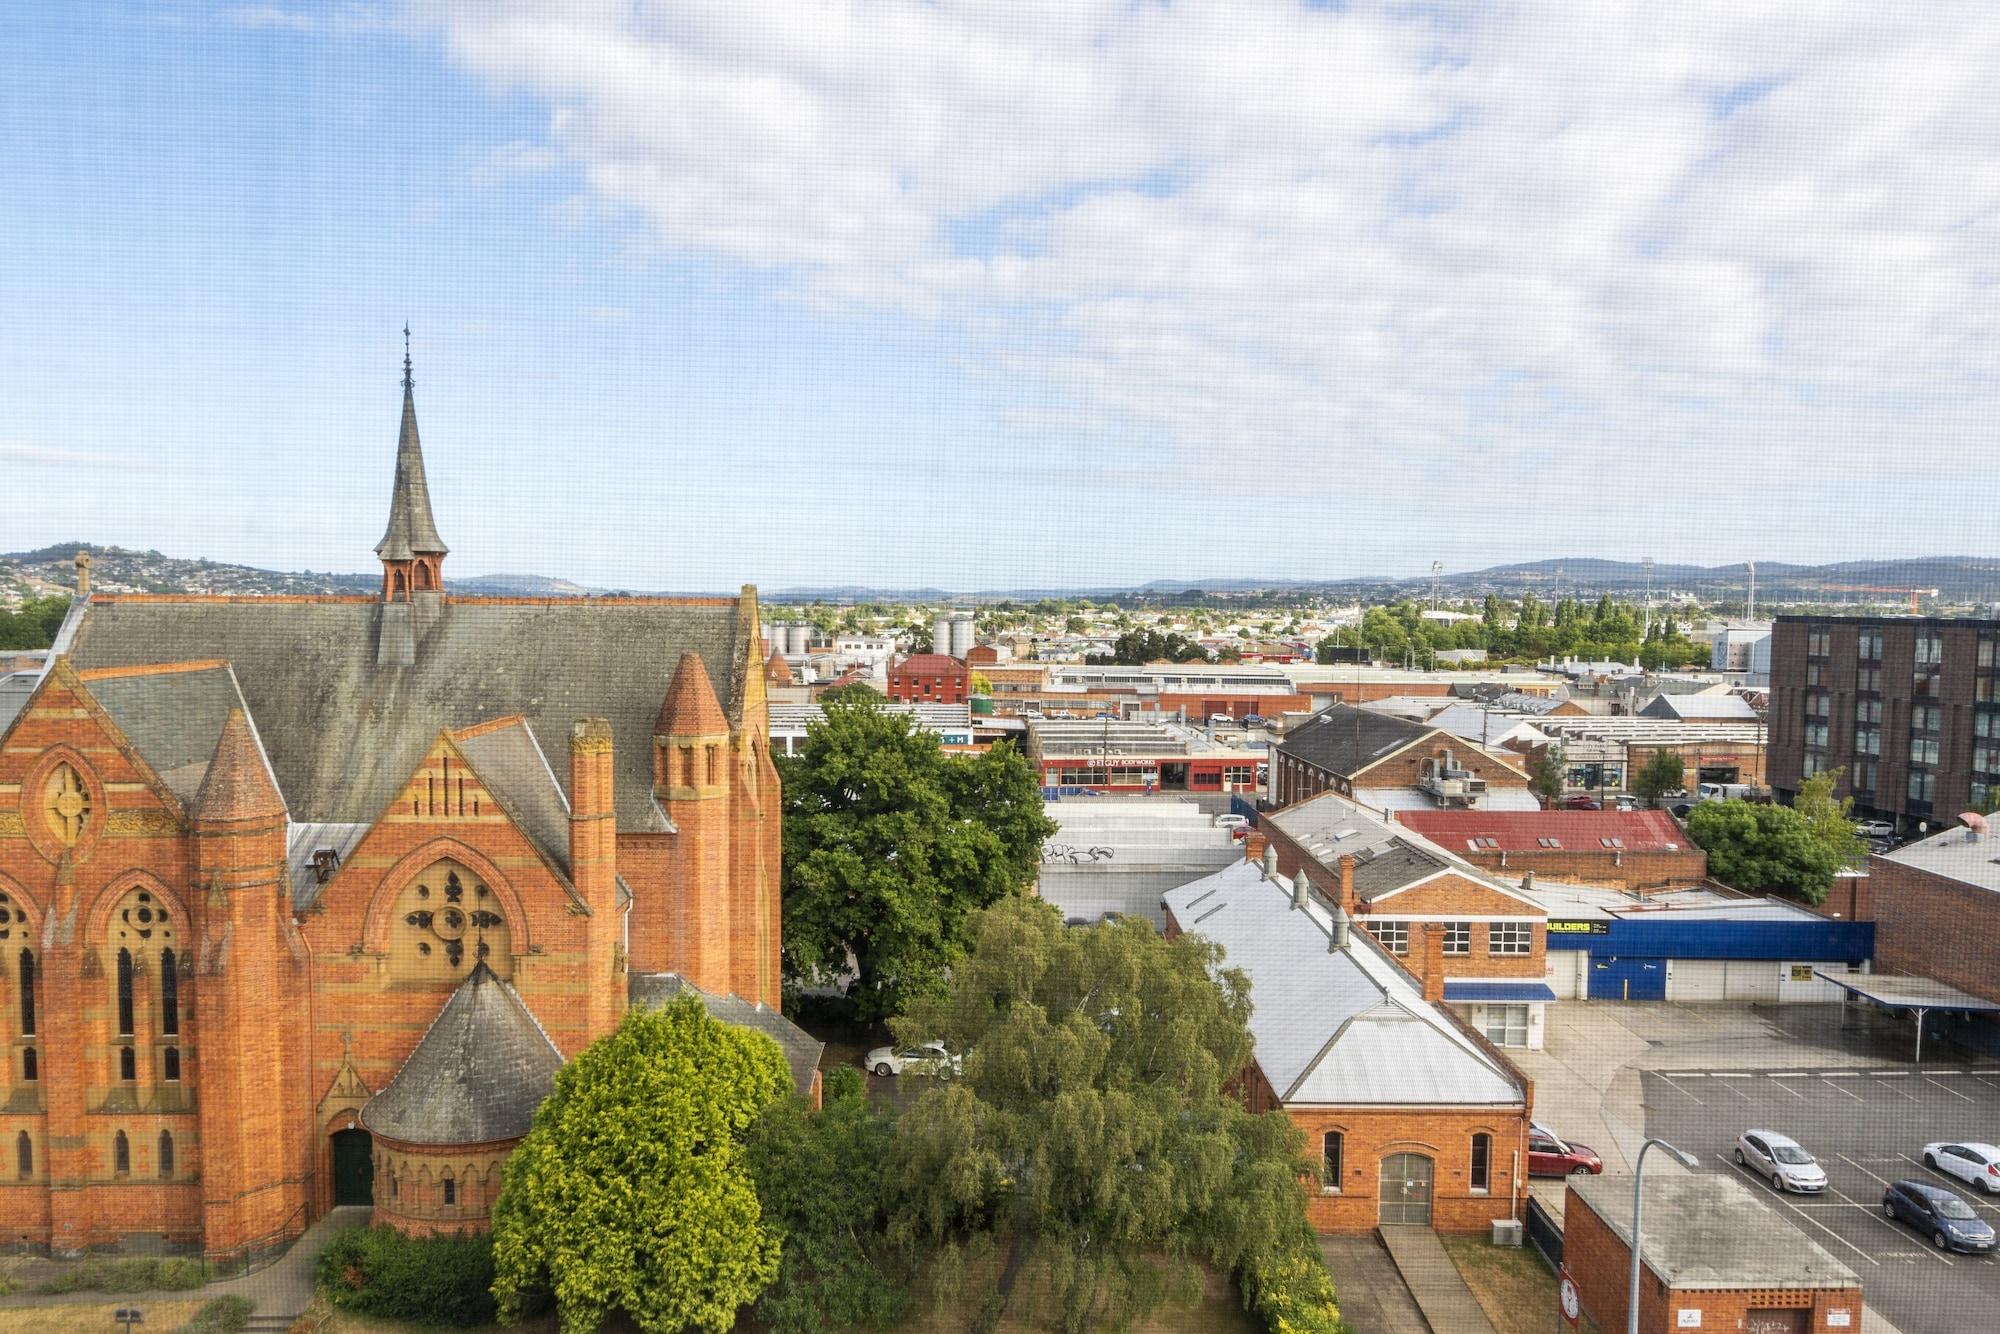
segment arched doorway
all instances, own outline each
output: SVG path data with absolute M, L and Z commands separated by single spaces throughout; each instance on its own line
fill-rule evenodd
M 332 1137 L 335 1206 L 372 1204 L 373 1171 L 372 1154 L 372 1138 L 366 1130 L 349 1129 L 335 1132 Z
M 1433 1160 L 1416 1152 L 1387 1155 L 1382 1161 L 1380 1182 L 1379 1222 L 1383 1224 L 1407 1224 L 1430 1226 L 1432 1219 Z

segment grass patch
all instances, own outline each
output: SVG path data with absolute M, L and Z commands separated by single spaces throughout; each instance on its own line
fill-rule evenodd
M 250 1298 L 237 1294 L 230 1294 L 210 1300 L 201 1306 L 192 1319 L 180 1326 L 176 1334 L 236 1334 L 243 1329 L 254 1310 L 255 1304 Z
M 1496 1247 L 1480 1236 L 1441 1236 L 1440 1241 L 1498 1334 L 1548 1334 L 1558 1319 L 1558 1281 L 1532 1247 Z M 1598 1334 L 1598 1329 L 1586 1313 L 1580 1320 L 1579 1329 L 1585 1334 Z
M 37 1307 L 15 1307 L 0 1309 L 0 1334 L 73 1334 L 79 1330 L 118 1330 L 111 1317 L 119 1305 L 131 1305 L 126 1303 L 68 1304 Z M 173 1330 L 198 1316 L 204 1304 L 193 1299 L 144 1304 L 148 1329 Z
M 200 1259 L 191 1257 L 165 1258 L 142 1257 L 128 1258 L 98 1257 L 80 1261 L 38 1284 L 34 1290 L 45 1295 L 92 1291 L 121 1292 L 163 1291 L 183 1291 L 202 1286 L 210 1280 L 209 1267 Z

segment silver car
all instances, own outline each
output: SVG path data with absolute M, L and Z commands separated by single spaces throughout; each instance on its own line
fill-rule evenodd
M 1767 1178 L 1772 1186 L 1782 1191 L 1805 1193 L 1821 1193 L 1828 1187 L 1826 1174 L 1813 1157 L 1790 1137 L 1769 1130 L 1753 1129 L 1743 1133 L 1737 1141 L 1734 1156 L 1736 1163 Z

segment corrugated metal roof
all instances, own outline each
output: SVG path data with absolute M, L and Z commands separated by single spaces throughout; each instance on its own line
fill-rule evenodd
M 1250 980 L 1255 1061 L 1286 1102 L 1346 1105 L 1514 1104 L 1522 1100 L 1522 1085 L 1436 1007 L 1425 1002 L 1411 979 L 1360 930 L 1351 931 L 1347 950 L 1329 951 L 1330 914 L 1317 902 L 1298 910 L 1287 882 L 1265 880 L 1258 866 L 1239 861 L 1213 875 L 1169 891 L 1163 897 L 1182 929 L 1204 935 L 1224 949 L 1224 966 L 1242 969 Z
M 1540 840 L 1555 837 L 1564 851 L 1674 851 L 1694 848 L 1684 831 L 1664 811 L 1571 811 L 1567 810 L 1507 811 L 1446 811 L 1435 809 L 1397 812 L 1398 821 L 1436 843 L 1453 850 L 1535 851 L 1545 849 Z M 1473 839 L 1495 839 L 1491 849 L 1468 849 Z M 1615 850 L 1603 842 L 1606 838 L 1620 840 Z

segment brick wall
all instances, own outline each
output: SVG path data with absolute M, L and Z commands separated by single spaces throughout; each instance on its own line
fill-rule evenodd
M 1640 893 L 1699 885 L 1707 877 L 1707 854 L 1693 844 L 1678 852 L 1656 851 L 1554 849 L 1493 849 L 1459 851 L 1458 855 L 1506 880 L 1517 881 L 1529 871 L 1539 880 L 1606 886 Z
M 1865 891 L 1838 883 L 1823 911 L 1841 911 L 1840 898 L 1853 898 L 1876 924 L 1875 967 L 1879 972 L 1924 974 L 1986 999 L 2000 1000 L 2000 933 L 1994 929 L 2000 918 L 2000 894 L 1880 857 L 1871 857 Z M 2000 840 L 1995 840 L 1994 855 L 2000 857 Z

